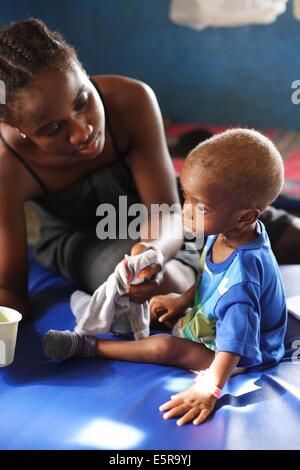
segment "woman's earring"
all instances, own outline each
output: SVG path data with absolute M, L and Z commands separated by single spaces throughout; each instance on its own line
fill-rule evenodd
M 24 133 L 20 132 L 21 137 L 25 139 L 27 137 Z

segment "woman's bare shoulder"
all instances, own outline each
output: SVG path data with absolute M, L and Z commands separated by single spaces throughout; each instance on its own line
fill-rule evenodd
M 124 76 L 118 75 L 96 75 L 90 78 L 92 78 L 100 88 L 106 100 L 110 105 L 128 110 L 129 109 L 133 109 L 142 102 L 152 97 L 153 93 L 151 89 L 146 83 L 139 80 Z
M 133 144 L 140 134 L 141 126 L 146 133 L 149 126 L 149 115 L 152 115 L 152 111 L 157 105 L 155 94 L 147 84 L 139 80 L 127 77 L 114 75 L 95 75 L 97 76 L 91 77 L 101 90 L 105 104 L 106 109 L 109 115 L 113 128 L 116 129 L 116 134 L 119 140 L 120 148 L 128 148 L 129 142 Z
M 144 82 L 133 78 L 121 75 L 96 75 L 89 77 L 93 80 L 104 90 L 109 92 L 120 91 L 124 90 L 124 92 L 139 86 L 147 86 Z

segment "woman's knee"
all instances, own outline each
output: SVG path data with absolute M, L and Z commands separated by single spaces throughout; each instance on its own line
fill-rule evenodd
M 193 268 L 189 266 L 185 265 L 176 259 L 172 259 L 165 265 L 164 274 L 164 280 L 161 289 L 162 293 L 166 293 L 175 292 L 180 294 L 186 291 L 195 283 L 196 279 L 196 274 Z
M 70 271 L 70 277 L 74 279 L 80 286 L 84 290 L 92 294 L 99 286 L 105 282 L 110 274 L 114 271 L 117 264 L 123 259 L 125 254 L 129 254 L 132 244 L 127 240 L 99 240 L 94 233 L 88 233 L 83 235 L 80 241 L 74 250 L 73 255 L 74 262 Z
M 300 264 L 300 219 L 295 217 L 294 218 L 291 224 L 287 227 L 281 237 L 273 247 L 273 251 L 276 257 L 279 264 Z

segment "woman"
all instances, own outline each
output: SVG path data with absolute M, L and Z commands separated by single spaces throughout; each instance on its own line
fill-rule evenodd
M 149 248 L 149 239 L 141 231 L 141 243 L 131 239 L 101 240 L 96 236 L 96 209 L 100 203 L 110 203 L 117 207 L 120 194 L 128 196 L 128 205 L 141 201 L 149 210 L 152 203 L 178 204 L 177 187 L 165 140 L 161 115 L 154 94 L 144 83 L 124 77 L 110 76 L 97 76 L 89 78 L 79 61 L 73 48 L 68 45 L 58 33 L 49 31 L 41 20 L 29 19 L 9 26 L 0 30 L 0 78 L 6 86 L 6 103 L 0 105 L 0 184 L 0 304 L 16 308 L 24 315 L 28 315 L 27 270 L 27 245 L 23 206 L 27 200 L 33 201 L 41 220 L 41 239 L 35 249 L 35 256 L 41 264 L 75 280 L 82 289 L 92 292 L 103 282 L 126 253 L 137 254 Z M 159 238 L 150 244 L 162 250 L 166 260 L 161 285 L 157 285 L 154 276 L 158 271 L 158 266 L 149 266 L 140 273 L 141 278 L 147 280 L 142 284 L 131 288 L 129 294 L 133 300 L 141 302 L 159 292 L 184 292 L 194 283 L 197 256 L 180 250 L 182 239 L 170 239 L 170 234 L 162 231 Z M 278 243 L 278 253 L 284 253 L 290 241 L 299 244 L 299 232 L 293 219 L 284 212 L 268 224 L 274 241 Z M 274 211 L 266 213 L 268 217 L 276 215 Z

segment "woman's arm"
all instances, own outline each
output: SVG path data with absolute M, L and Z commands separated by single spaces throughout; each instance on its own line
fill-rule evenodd
M 18 190 L 12 186 L 7 181 L 0 183 L 0 305 L 10 307 L 16 309 L 22 314 L 24 319 L 28 315 L 29 307 L 27 281 L 27 247 L 25 218 L 23 208 L 23 204 L 18 197 Z
M 175 175 L 166 142 L 161 114 L 155 95 L 148 86 L 140 82 L 133 81 L 131 85 L 128 98 L 130 101 L 129 126 L 131 137 L 131 147 L 129 158 L 134 179 L 142 201 L 148 209 L 149 218 L 141 230 L 141 240 L 146 242 L 150 241 L 161 250 L 167 262 L 173 257 L 180 247 L 182 243 L 181 214 Z M 173 206 L 174 214 L 168 219 L 166 214 L 156 217 L 151 217 L 151 208 L 154 204 L 165 204 L 169 207 Z M 164 225 L 163 220 L 169 222 Z
M 152 90 L 146 85 L 141 82 L 126 77 L 114 76 L 100 76 L 96 77 L 105 97 L 106 107 L 109 112 L 110 121 L 118 141 L 118 146 L 128 157 L 133 177 L 141 200 L 148 212 L 149 216 L 140 231 L 139 236 L 140 241 L 132 247 L 131 254 L 136 255 L 144 252 L 152 246 L 161 250 L 166 262 L 172 259 L 182 244 L 181 210 L 176 182 L 175 174 L 166 143 L 162 118 L 156 98 Z M 146 281 L 136 286 L 131 286 L 128 293 L 132 301 L 142 303 L 159 292 L 158 284 L 163 284 L 163 277 L 158 273 L 162 269 L 157 265 L 153 265 L 143 269 L 139 274 L 139 278 Z M 151 217 L 151 209 L 155 203 L 157 207 L 163 204 L 168 208 L 173 206 L 174 215 L 170 217 L 160 216 L 164 221 L 168 219 L 169 224 L 162 224 L 154 237 L 148 228 L 152 226 L 155 233 L 159 220 Z

